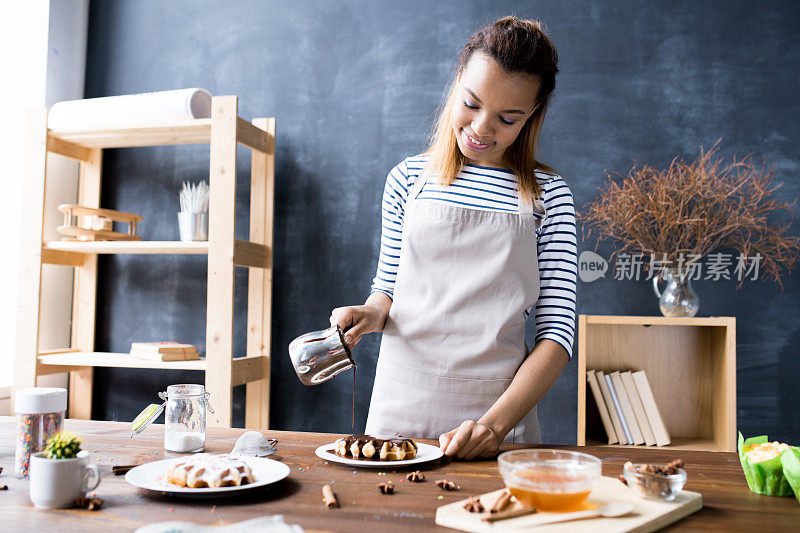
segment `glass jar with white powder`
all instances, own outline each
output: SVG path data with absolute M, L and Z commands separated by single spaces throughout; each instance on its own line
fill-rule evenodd
M 208 402 L 208 393 L 206 393 L 203 385 L 193 384 L 168 385 L 166 397 L 165 434 L 165 451 L 180 453 L 193 453 L 203 451 L 205 447 L 206 429 L 206 408 L 214 412 Z

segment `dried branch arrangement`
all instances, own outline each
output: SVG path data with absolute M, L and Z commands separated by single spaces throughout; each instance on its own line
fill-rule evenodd
M 732 249 L 747 257 L 761 256 L 761 267 L 766 277 L 780 284 L 782 267 L 790 271 L 800 252 L 800 238 L 786 235 L 791 223 L 793 203 L 778 201 L 772 195 L 782 184 L 774 184 L 774 165 L 767 169 L 765 162 L 760 168 L 752 163 L 750 155 L 727 164 L 720 158 L 714 158 L 720 143 L 719 139 L 708 152 L 701 150 L 699 159 L 688 163 L 678 157 L 674 158 L 668 168 L 660 170 L 647 165 L 635 166 L 624 176 L 613 172 L 622 179 L 616 181 L 607 173 L 608 182 L 601 190 L 600 198 L 586 205 L 580 216 L 586 238 L 596 231 L 598 241 L 609 240 L 616 241 L 620 248 L 614 252 L 611 259 L 620 252 L 654 254 L 676 265 L 679 257 L 702 257 L 720 248 Z M 781 223 L 775 221 L 777 213 L 789 212 L 788 220 Z

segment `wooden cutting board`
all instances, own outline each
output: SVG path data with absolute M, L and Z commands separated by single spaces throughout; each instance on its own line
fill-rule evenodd
M 502 491 L 500 490 L 481 495 L 480 500 L 486 511 L 482 513 L 471 513 L 464 509 L 465 500 L 442 506 L 437 509 L 435 522 L 438 525 L 470 532 L 531 531 L 544 533 L 549 532 L 633 532 L 642 533 L 656 531 L 697 511 L 702 508 L 702 494 L 683 490 L 673 502 L 662 502 L 641 498 L 619 480 L 608 477 L 601 477 L 590 494 L 584 509 L 598 508 L 606 503 L 619 502 L 628 502 L 634 505 L 635 510 L 632 514 L 617 518 L 595 518 L 529 527 L 559 514 L 545 512 L 489 523 L 481 521 Z M 513 506 L 520 507 L 520 503 L 514 502 Z

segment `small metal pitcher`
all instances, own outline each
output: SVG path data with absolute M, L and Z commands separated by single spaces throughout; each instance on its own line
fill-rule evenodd
M 341 328 L 337 325 L 324 330 L 307 333 L 296 338 L 289 344 L 289 356 L 299 379 L 305 385 L 316 385 L 332 378 L 342 372 L 355 366 L 351 351 L 345 340 Z

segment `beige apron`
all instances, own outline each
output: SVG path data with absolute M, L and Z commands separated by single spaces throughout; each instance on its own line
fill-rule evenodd
M 394 289 L 394 299 L 384 328 L 366 428 L 367 434 L 437 439 L 441 434 L 457 428 L 464 420 L 479 420 L 508 387 L 528 352 L 525 343 L 525 310 L 538 302 L 539 288 L 536 231 L 545 216 L 544 206 L 538 201 L 533 206 L 519 200 L 519 214 L 487 211 L 416 199 L 426 180 L 419 176 L 409 193 L 405 209 L 399 266 Z M 540 434 L 536 407 L 505 437 L 508 442 L 540 443 Z

